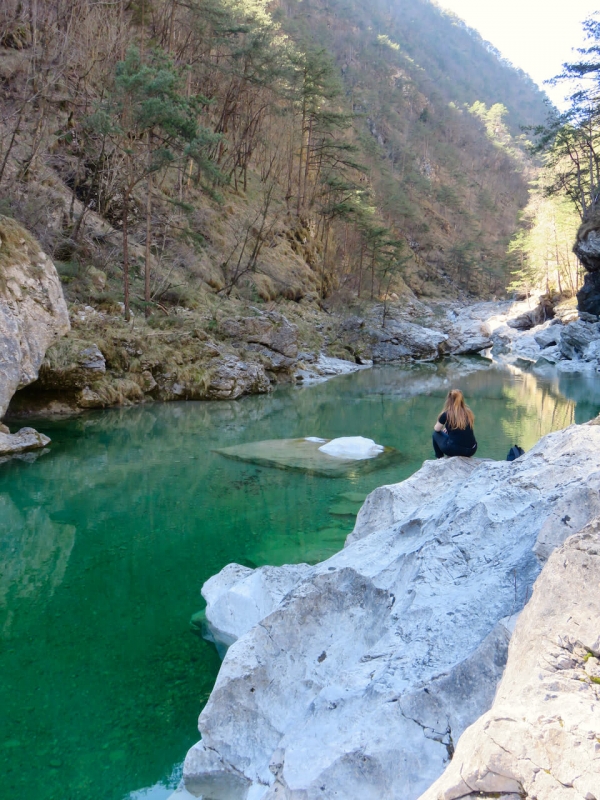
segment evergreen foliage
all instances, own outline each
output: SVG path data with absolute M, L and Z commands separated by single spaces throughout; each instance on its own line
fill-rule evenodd
M 315 275 L 315 285 L 322 299 L 336 292 L 384 298 L 404 280 L 418 293 L 445 295 L 461 289 L 478 293 L 501 291 L 506 281 L 506 247 L 514 232 L 519 210 L 525 205 L 531 169 L 518 126 L 540 122 L 545 100 L 529 79 L 506 62 L 461 21 L 428 0 L 376 0 L 368 4 L 355 0 L 139 0 L 107 4 L 38 0 L 34 17 L 18 0 L 7 0 L 0 12 L 3 27 L 28 26 L 24 73 L 8 80 L 0 132 L 0 185 L 10 194 L 13 212 L 26 218 L 32 183 L 58 177 L 74 194 L 63 230 L 51 243 L 57 253 L 88 255 L 81 232 L 93 212 L 123 232 L 121 262 L 126 316 L 129 312 L 129 280 L 137 281 L 140 246 L 145 242 L 144 305 L 146 311 L 166 294 L 167 277 L 159 275 L 159 260 L 189 264 L 201 257 L 203 242 L 219 239 L 203 221 L 206 209 L 219 210 L 242 198 L 248 210 L 220 246 L 221 259 L 202 273 L 206 288 L 231 293 L 249 282 L 256 287 L 264 256 L 284 235 Z
M 525 229 L 518 233 L 511 243 L 510 253 L 518 258 L 514 273 L 513 287 L 543 288 L 549 293 L 567 291 L 574 295 L 580 287 L 580 268 L 571 250 L 579 223 L 600 201 L 600 15 L 594 14 L 583 23 L 589 45 L 578 50 L 580 60 L 563 65 L 563 71 L 551 83 L 566 83 L 570 88 L 568 110 L 562 114 L 554 113 L 545 124 L 529 129 L 536 137 L 533 153 L 542 158 L 543 168 L 540 179 L 533 187 L 530 202 L 524 214 Z

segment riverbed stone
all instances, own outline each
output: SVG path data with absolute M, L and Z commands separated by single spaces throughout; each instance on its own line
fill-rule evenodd
M 231 399 L 236 399 L 245 394 L 263 394 L 271 391 L 271 385 L 262 365 L 243 361 L 233 356 L 229 356 L 220 360 L 212 370 L 209 379 L 208 386 L 202 390 L 202 399 L 220 400 Z
M 415 359 L 424 360 L 438 358 L 444 351 L 443 347 L 448 339 L 447 335 L 436 330 L 407 322 L 399 322 L 391 320 L 386 322 L 386 326 L 379 329 L 370 328 L 369 333 L 371 344 L 372 359 L 374 363 L 385 363 Z
M 276 312 L 270 312 L 261 316 L 227 319 L 222 321 L 220 325 L 222 331 L 232 338 L 263 346 L 290 359 L 295 359 L 298 354 L 298 331 L 297 326 L 292 324 L 282 315 Z
M 590 342 L 587 346 L 583 352 L 583 359 L 586 361 L 593 361 L 597 362 L 600 361 L 600 337 Z
M 251 793 L 266 800 L 311 800 L 335 798 L 386 800 L 416 800 L 446 767 L 454 744 L 467 727 L 490 708 L 506 658 L 506 647 L 514 619 L 526 602 L 543 563 L 533 550 L 539 538 L 560 545 L 572 530 L 560 520 L 559 509 L 577 506 L 586 523 L 595 512 L 581 492 L 598 495 L 600 484 L 597 455 L 600 447 L 600 426 L 574 426 L 546 437 L 515 463 L 455 458 L 428 463 L 406 483 L 380 489 L 368 500 L 344 549 L 328 560 L 308 569 L 277 605 L 266 605 L 267 616 L 245 631 L 245 624 L 230 632 L 239 637 L 228 650 L 211 697 L 199 720 L 202 741 L 184 768 L 185 787 L 205 786 L 217 758 L 221 779 L 241 780 Z M 514 795 L 517 782 L 491 790 Z M 260 580 L 274 581 L 277 570 Z M 226 794 L 208 793 L 204 796 L 224 798 Z
M 35 381 L 47 349 L 58 338 L 70 329 L 69 318 L 59 278 L 54 265 L 31 236 L 14 220 L 0 216 L 0 419 L 2 418 L 15 391 Z
M 561 329 L 560 325 L 552 324 L 546 324 L 535 329 L 536 331 L 533 335 L 536 342 L 542 350 L 559 344 L 561 336 Z
M 447 352 L 454 355 L 460 355 L 475 354 L 492 347 L 493 343 L 488 326 L 481 322 L 476 320 L 461 320 L 459 318 L 458 322 L 449 329 L 445 330 L 449 337 L 446 344 Z
M 584 352 L 591 342 L 600 339 L 600 327 L 596 324 L 586 322 L 580 321 L 572 322 L 562 328 L 560 346 L 562 354 L 565 358 L 573 360 L 580 359 Z
M 461 736 L 453 759 L 442 777 L 421 796 L 420 800 L 463 800 L 475 790 L 485 796 L 495 793 L 511 793 L 542 800 L 597 800 L 600 796 L 600 747 L 598 741 L 598 706 L 600 692 L 597 681 L 597 665 L 600 652 L 600 591 L 600 519 L 596 518 L 551 555 L 533 590 L 533 594 L 518 621 L 510 644 L 508 662 L 492 708 Z
M 50 438 L 29 427 L 25 427 L 13 434 L 0 432 L 0 456 L 12 455 L 29 451 L 43 448 L 51 442 Z

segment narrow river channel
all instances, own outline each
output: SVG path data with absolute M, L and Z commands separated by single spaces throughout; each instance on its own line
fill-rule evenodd
M 376 368 L 313 386 L 279 389 L 271 395 L 234 402 L 155 405 L 91 413 L 71 420 L 33 423 L 54 440 L 48 452 L 34 461 L 14 460 L 0 465 L 0 799 L 5 800 L 123 800 L 168 797 L 187 749 L 197 738 L 197 717 L 210 692 L 219 667 L 218 655 L 191 627 L 190 618 L 203 607 L 199 591 L 204 581 L 231 561 L 254 566 L 323 560 L 341 548 L 365 494 L 380 484 L 402 481 L 433 455 L 429 435 L 448 388 L 459 386 L 475 413 L 479 456 L 501 460 L 514 442 L 528 449 L 545 433 L 587 420 L 600 413 L 600 379 L 573 375 L 538 377 L 476 358 L 405 367 Z M 214 452 L 215 448 L 268 439 L 315 436 L 327 438 L 361 435 L 398 449 L 400 458 L 378 471 L 333 478 L 236 462 Z

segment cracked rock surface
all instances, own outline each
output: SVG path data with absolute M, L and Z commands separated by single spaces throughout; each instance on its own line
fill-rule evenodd
M 2 418 L 15 391 L 36 380 L 47 349 L 60 336 L 66 333 L 70 328 L 68 313 L 59 278 L 53 263 L 41 250 L 31 237 L 14 220 L 0 216 L 0 419 Z
M 454 759 L 442 777 L 419 800 L 450 800 L 503 795 L 544 800 L 598 800 L 600 796 L 600 527 L 600 518 L 596 518 L 551 555 L 533 590 L 533 596 L 519 618 L 510 644 L 508 662 L 492 708 L 464 733 L 459 741 Z
M 203 740 L 187 754 L 180 797 L 201 796 L 206 800 L 371 800 L 417 800 L 443 772 L 462 733 L 490 708 L 505 665 L 512 622 L 525 603 L 548 553 L 598 514 L 600 426 L 576 426 L 548 436 L 515 463 L 457 459 L 429 462 L 406 482 L 379 489 L 368 498 L 344 550 L 315 567 L 250 570 L 229 567 L 209 583 L 207 617 L 233 643 L 226 656 L 213 691 L 199 722 Z M 508 796 L 520 792 L 516 780 L 491 790 Z M 588 676 L 585 692 L 598 691 L 592 679 Z M 562 506 L 577 510 L 577 515 L 558 513 Z M 241 604 L 252 611 L 243 617 L 236 611 Z M 588 589 L 581 592 L 581 604 L 590 601 Z M 466 797 L 475 790 L 468 788 L 456 797 Z M 592 639 L 585 646 L 598 648 Z

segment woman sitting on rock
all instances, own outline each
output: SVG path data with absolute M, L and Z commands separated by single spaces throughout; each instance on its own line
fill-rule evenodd
M 450 457 L 457 456 L 471 457 L 476 453 L 477 445 L 473 430 L 474 420 L 473 412 L 465 403 L 463 395 L 460 390 L 453 389 L 448 393 L 444 407 L 435 425 L 432 437 L 435 454 L 438 459 L 445 455 Z

